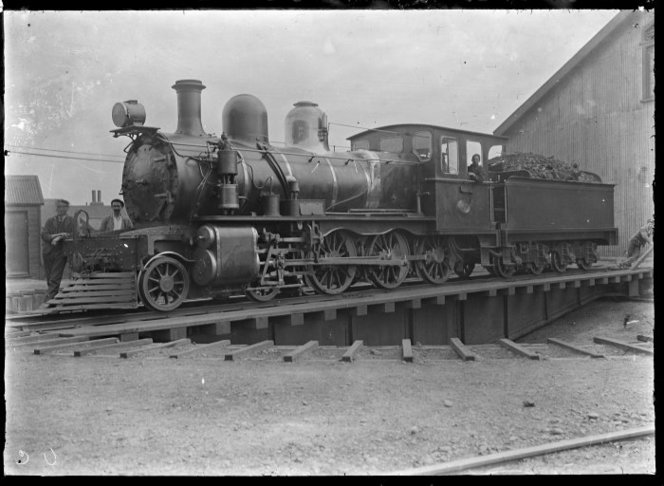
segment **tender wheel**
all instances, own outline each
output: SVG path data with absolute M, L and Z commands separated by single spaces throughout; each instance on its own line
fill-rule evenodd
M 141 299 L 146 306 L 154 310 L 165 312 L 174 310 L 184 302 L 188 294 L 190 284 L 188 272 L 184 265 L 179 261 L 171 257 L 164 256 L 152 260 L 142 272 L 139 277 L 139 291 Z
M 581 258 L 576 260 L 576 264 L 578 268 L 585 271 L 589 270 L 592 266 L 592 264 L 587 262 L 585 259 Z
M 386 234 L 373 237 L 369 245 L 368 252 L 368 256 L 380 256 L 384 259 L 389 260 L 401 260 L 409 254 L 408 244 L 406 238 L 398 232 L 393 231 Z M 369 279 L 378 287 L 386 289 L 393 289 L 398 287 L 406 278 L 409 272 L 409 267 L 406 265 L 398 266 L 386 266 L 370 267 L 368 274 Z
M 308 285 L 318 292 L 323 294 L 336 295 L 345 291 L 353 282 L 356 272 L 356 267 L 349 265 L 331 265 L 327 266 L 311 265 L 305 278 Z M 348 257 L 353 257 L 357 256 L 357 250 L 351 238 L 342 231 L 336 231 L 325 237 L 321 245 L 320 258 Z
M 245 292 L 248 298 L 257 302 L 267 302 L 275 298 L 278 293 L 279 295 L 279 289 L 275 287 L 271 288 L 262 288 L 247 290 Z
M 527 268 L 529 272 L 535 275 L 539 275 L 542 274 L 546 266 L 545 264 L 541 264 L 533 263 L 532 262 L 528 264 Z
M 563 273 L 566 271 L 567 265 L 562 263 L 562 258 L 558 251 L 554 251 L 552 252 L 551 253 L 551 266 L 553 270 L 559 273 Z
M 469 277 L 473 272 L 475 267 L 475 263 L 467 262 L 458 262 L 455 265 L 454 270 L 457 276 L 464 279 Z
M 501 257 L 501 256 L 492 255 L 491 259 L 493 264 L 493 270 L 498 277 L 505 278 L 509 278 L 513 276 L 516 270 L 516 265 L 505 265 Z
M 419 255 L 425 255 L 427 259 L 418 261 L 416 267 L 418 275 L 427 282 L 434 284 L 441 284 L 447 281 L 450 270 L 448 260 L 446 256 L 442 242 L 439 238 L 431 237 L 418 240 L 416 253 Z

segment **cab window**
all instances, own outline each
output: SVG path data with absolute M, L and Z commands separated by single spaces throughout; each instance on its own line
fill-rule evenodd
M 401 153 L 403 150 L 403 140 L 401 136 L 392 136 L 388 137 L 380 138 L 379 149 L 380 151 L 396 153 Z
M 479 164 L 483 166 L 482 146 L 480 142 L 468 140 L 466 143 L 466 162 L 467 166 L 471 166 L 473 155 L 479 155 L 480 159 Z
M 420 161 L 426 161 L 430 160 L 431 156 L 432 148 L 432 137 L 430 132 L 426 131 L 418 131 L 413 134 L 412 140 L 413 152 L 416 154 Z
M 458 144 L 456 139 L 449 137 L 441 137 L 441 171 L 445 174 L 458 174 L 459 159 L 458 156 Z
M 489 160 L 495 157 L 500 157 L 503 153 L 503 146 L 501 145 L 493 145 L 489 150 L 488 154 L 488 158 Z

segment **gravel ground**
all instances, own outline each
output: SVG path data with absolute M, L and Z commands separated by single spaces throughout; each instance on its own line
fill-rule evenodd
M 574 438 L 653 425 L 654 370 L 652 357 L 617 351 L 606 359 L 573 358 L 567 354 L 544 360 L 507 359 L 499 347 L 477 362 L 448 359 L 447 352 L 415 347 L 416 363 L 406 364 L 398 360 L 398 348 L 365 349 L 353 364 L 339 362 L 340 349 L 322 348 L 296 363 L 284 363 L 279 357 L 287 348 L 266 351 L 238 361 L 227 362 L 219 350 L 176 360 L 167 358 L 169 351 L 162 350 L 141 358 L 40 356 L 8 350 L 5 359 L 6 411 L 5 473 L 9 475 L 385 475 L 395 471 Z M 653 474 L 655 470 L 654 437 L 578 449 L 469 471 L 473 474 Z M 584 346 L 592 346 L 592 336 L 604 336 L 636 342 L 636 334 L 654 335 L 654 307 L 648 302 L 596 301 L 519 341 L 542 349 L 547 337 L 557 337 Z M 625 328 L 622 324 L 627 313 L 634 322 Z

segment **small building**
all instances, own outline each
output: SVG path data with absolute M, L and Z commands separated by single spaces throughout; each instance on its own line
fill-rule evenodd
M 34 175 L 6 175 L 5 180 L 5 218 L 6 278 L 41 278 L 41 253 L 40 248 L 41 214 L 40 210 L 44 203 L 42 192 L 38 177 Z
M 531 152 L 578 164 L 580 168 L 598 174 L 604 182 L 615 184 L 614 199 L 615 224 L 619 231 L 619 246 L 600 250 L 604 256 L 619 256 L 626 250 L 629 238 L 654 214 L 654 182 L 655 159 L 654 118 L 654 13 L 645 11 L 621 11 L 575 55 L 496 129 L 493 134 L 507 137 L 507 153 Z

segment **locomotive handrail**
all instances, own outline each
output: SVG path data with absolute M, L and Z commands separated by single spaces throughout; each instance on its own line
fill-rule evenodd
M 91 234 L 89 223 L 89 214 L 84 209 L 80 209 L 75 212 L 73 219 L 76 226 L 77 225 L 79 216 L 82 212 L 85 216 L 85 225 L 84 229 L 87 233 L 88 238 Z M 73 240 L 75 244 L 79 237 L 79 228 L 75 226 L 72 236 L 72 240 Z
M 285 155 L 306 157 L 313 158 L 317 157 L 334 160 L 340 160 L 345 162 L 351 160 L 355 162 L 363 162 L 369 160 L 364 158 L 357 158 L 353 157 L 349 158 L 348 156 L 342 157 L 325 154 L 317 154 L 311 155 L 311 153 L 306 151 L 301 153 L 291 152 L 287 152 L 273 148 L 263 150 L 246 147 L 242 147 L 235 150 L 258 153 L 262 154 L 266 152 L 272 154 L 276 153 Z M 172 145 L 178 145 L 202 148 L 207 147 L 204 145 L 168 140 L 168 143 Z M 377 161 L 385 163 L 399 162 L 399 160 L 383 158 L 378 157 Z M 410 162 L 405 160 L 402 162 Z M 353 153 L 352 151 L 346 153 Z

